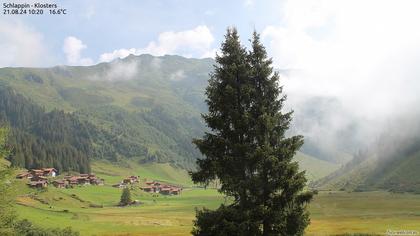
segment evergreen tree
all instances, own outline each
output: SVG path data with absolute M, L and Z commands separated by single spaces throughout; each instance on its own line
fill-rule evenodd
M 120 204 L 121 206 L 125 206 L 131 204 L 132 202 L 130 189 L 128 188 L 124 188 L 122 192 L 122 194 L 120 200 Z
M 305 206 L 312 198 L 312 192 L 303 192 L 307 180 L 303 172 L 299 172 L 297 163 L 292 160 L 296 152 L 303 145 L 303 136 L 285 137 L 292 118 L 292 112 L 283 113 L 282 108 L 286 98 L 278 84 L 280 75 L 273 71 L 271 59 L 267 58 L 266 50 L 260 42 L 258 33 L 253 33 L 252 50 L 248 52 L 240 43 L 237 30 L 233 28 L 228 30 L 221 48 L 221 55 L 217 55 L 215 68 L 206 91 L 209 113 L 202 115 L 211 132 L 206 132 L 203 138 L 193 141 L 206 158 L 197 161 L 199 169 L 191 174 L 194 182 L 207 184 L 214 180 L 220 181 L 221 186 L 220 191 L 233 199 L 233 203 L 227 206 L 223 205 L 215 211 L 206 210 L 198 211 L 193 235 L 302 235 L 310 220 Z

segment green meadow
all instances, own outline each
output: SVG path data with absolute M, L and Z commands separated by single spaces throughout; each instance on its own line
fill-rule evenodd
M 219 204 L 230 200 L 225 198 L 214 189 L 206 189 L 193 186 L 186 172 L 166 164 L 153 164 L 141 165 L 134 163 L 127 163 L 126 167 L 117 167 L 105 162 L 94 162 L 93 171 L 107 182 L 104 186 L 87 186 L 70 189 L 58 189 L 51 186 L 45 190 L 38 190 L 26 188 L 24 180 L 16 180 L 18 195 L 16 207 L 20 218 L 25 218 L 42 227 L 65 227 L 70 226 L 84 235 L 188 235 L 192 228 L 192 222 L 195 216 L 195 209 L 205 207 L 212 209 L 216 208 Z M 403 229 L 420 231 L 420 195 L 408 194 L 399 194 L 384 192 L 341 192 L 321 191 L 310 205 L 311 223 L 307 230 L 306 235 L 334 235 L 363 233 L 376 234 L 384 234 L 388 229 L 395 230 Z M 110 186 L 120 181 L 123 177 L 130 175 L 140 175 L 141 183 L 132 187 L 132 198 L 141 201 L 140 205 L 125 207 L 117 207 L 122 190 Z M 138 188 L 147 180 L 156 180 L 184 186 L 182 194 L 178 196 L 168 196 L 146 193 Z

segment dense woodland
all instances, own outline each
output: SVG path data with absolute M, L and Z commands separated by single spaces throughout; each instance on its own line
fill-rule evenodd
M 0 123 L 11 126 L 11 133 L 9 136 L 9 144 L 12 148 L 12 153 L 9 158 L 13 165 L 28 168 L 49 167 L 53 167 L 61 171 L 67 171 L 71 170 L 85 173 L 90 172 L 89 159 L 92 154 L 92 148 L 90 135 L 86 123 L 79 120 L 73 115 L 56 110 L 49 112 L 45 112 L 44 109 L 32 103 L 27 99 L 8 88 L 2 87 L 0 90 Z

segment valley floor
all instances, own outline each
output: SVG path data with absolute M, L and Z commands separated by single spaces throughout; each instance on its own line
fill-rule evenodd
M 195 216 L 195 208 L 207 207 L 213 209 L 226 200 L 214 189 L 193 188 L 188 181 L 188 176 L 167 165 L 159 164 L 122 170 L 103 163 L 93 165 L 98 175 L 105 178 L 108 184 L 104 186 L 95 186 L 77 187 L 73 189 L 58 189 L 50 186 L 46 191 L 28 190 L 23 181 L 17 183 L 19 193 L 17 209 L 20 218 L 26 218 L 40 226 L 47 227 L 64 227 L 69 226 L 85 235 L 188 235 L 192 228 L 192 222 Z M 311 223 L 307 230 L 307 235 L 329 235 L 349 233 L 359 233 L 384 234 L 388 230 L 415 230 L 420 232 L 420 195 L 408 194 L 394 194 L 386 192 L 320 192 L 310 205 Z M 137 187 L 132 191 L 133 199 L 137 199 L 143 203 L 137 206 L 123 207 L 116 207 L 121 194 L 121 189 L 109 186 L 125 175 L 133 174 L 136 172 L 144 178 L 184 184 L 186 187 L 180 196 L 171 196 L 155 195 L 144 192 Z M 101 175 L 102 171 L 108 175 Z

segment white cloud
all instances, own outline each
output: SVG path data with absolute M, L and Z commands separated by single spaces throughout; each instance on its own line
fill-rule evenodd
M 220 52 L 220 50 L 218 49 L 213 49 L 209 50 L 203 54 L 202 53 L 201 58 L 215 58 L 216 54 Z
M 254 4 L 254 0 L 245 0 L 244 2 L 244 6 L 247 7 L 252 7 Z
M 274 25 L 266 27 L 262 34 L 278 68 L 288 68 L 299 69 L 299 73 L 292 73 L 285 83 L 287 91 L 291 93 L 311 95 L 328 95 L 338 97 L 344 105 L 358 115 L 370 118 L 385 117 L 394 112 L 394 108 L 413 105 L 414 100 L 418 99 L 417 91 L 420 91 L 420 84 L 417 79 L 420 74 L 420 67 L 414 65 L 420 60 L 420 16 L 418 12 L 420 1 L 364 1 L 360 0 L 350 1 L 327 0 L 323 1 L 298 0 L 286 2 L 283 13 L 284 17 L 281 25 Z
M 183 70 L 179 70 L 175 72 L 170 75 L 169 79 L 172 81 L 180 81 L 184 79 L 185 77 L 184 71 Z
M 105 53 L 101 55 L 99 60 L 102 62 L 110 61 L 117 58 L 123 58 L 131 54 L 137 55 L 142 54 L 151 54 L 157 56 L 162 56 L 168 54 L 177 54 L 188 57 L 196 56 L 199 57 L 205 57 L 214 56 L 214 50 L 212 47 L 212 43 L 214 42 L 214 38 L 209 28 L 203 24 L 195 28 L 190 30 L 174 32 L 175 31 L 168 31 L 160 33 L 157 40 L 149 42 L 147 46 L 143 48 L 119 49 L 109 53 Z
M 18 21 L 7 21 L 4 19 L 0 19 L 0 67 L 11 66 L 27 66 L 32 67 L 43 66 L 47 66 L 51 61 L 50 55 L 45 45 L 44 39 L 42 34 Z
M 163 61 L 159 58 L 153 58 L 153 59 L 151 63 L 152 68 L 155 69 L 160 69 L 162 62 Z
M 88 79 L 97 81 L 101 80 L 102 81 L 118 81 L 129 80 L 134 79 L 138 72 L 138 62 L 136 61 L 123 61 L 117 60 L 112 62 L 111 62 L 107 65 L 109 66 L 106 70 L 102 71 L 90 76 Z
M 108 62 L 113 60 L 117 58 L 124 58 L 131 54 L 137 54 L 137 50 L 134 48 L 130 48 L 132 49 L 119 49 L 109 53 L 104 53 L 100 55 L 99 62 Z
M 68 36 L 64 41 L 63 48 L 63 52 L 65 53 L 67 61 L 70 65 L 83 65 L 83 66 L 87 65 L 91 65 L 93 64 L 93 60 L 89 58 L 82 58 L 81 56 L 81 52 L 88 47 L 79 39 L 73 36 Z
M 109 80 L 129 80 L 131 79 L 137 74 L 138 70 L 138 65 L 136 61 L 126 62 L 119 61 L 115 61 L 110 64 L 110 68 L 108 72 L 107 71 L 106 79 Z
M 420 60 L 420 26 L 419 1 L 390 1 L 372 0 L 368 1 L 356 0 L 351 1 L 337 0 L 314 1 L 308 0 L 294 0 L 285 2 L 283 10 L 281 24 L 268 26 L 262 31 L 262 38 L 278 69 L 294 69 L 283 75 L 281 81 L 288 96 L 287 105 L 295 110 L 295 117 L 303 117 L 309 121 L 305 130 L 301 128 L 297 132 L 318 141 L 319 146 L 336 146 L 342 140 L 349 140 L 343 136 L 342 130 L 351 130 L 352 138 L 365 146 L 374 141 L 397 115 L 417 111 L 420 98 L 420 68 L 417 64 Z M 309 101 L 317 101 L 317 97 L 329 97 L 338 102 L 340 109 Z M 317 124 L 318 117 L 304 112 L 305 104 L 312 104 L 316 112 L 325 116 L 327 121 Z

